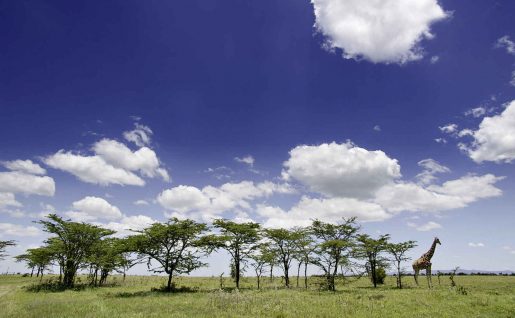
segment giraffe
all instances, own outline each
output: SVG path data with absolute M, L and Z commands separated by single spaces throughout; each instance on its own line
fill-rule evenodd
M 430 262 L 435 250 L 436 246 L 436 244 L 441 244 L 440 240 L 436 237 L 435 237 L 433 242 L 429 251 L 425 253 L 418 259 L 413 262 L 414 277 L 415 279 L 416 284 L 418 285 L 418 279 L 419 271 L 422 269 L 426 270 L 426 274 L 429 288 L 433 287 L 432 286 L 431 275 L 431 262 Z

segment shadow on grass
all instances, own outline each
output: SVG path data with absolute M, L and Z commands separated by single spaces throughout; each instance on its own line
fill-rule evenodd
M 89 284 L 82 283 L 76 283 L 73 287 L 69 287 L 64 285 L 58 281 L 50 279 L 51 280 L 30 284 L 32 285 L 23 286 L 23 289 L 29 292 L 37 293 L 40 292 L 50 292 L 54 293 L 68 291 L 66 290 L 79 291 L 83 291 L 87 289 L 92 289 L 109 287 L 113 287 L 120 286 L 116 283 L 105 284 L 101 286 L 93 286 Z
M 175 287 L 169 292 L 165 286 L 157 288 L 153 288 L 149 291 L 126 292 L 108 293 L 107 292 L 106 297 L 125 298 L 147 297 L 156 296 L 163 296 L 176 294 L 187 293 L 197 293 L 201 292 L 198 287 L 193 288 L 182 286 L 177 288 Z

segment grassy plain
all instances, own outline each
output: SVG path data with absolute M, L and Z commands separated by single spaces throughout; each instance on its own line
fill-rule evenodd
M 434 288 L 429 290 L 425 284 L 415 288 L 412 277 L 405 277 L 407 288 L 400 290 L 395 288 L 395 278 L 388 277 L 385 285 L 374 289 L 366 278 L 339 284 L 336 292 L 321 291 L 318 287 L 319 279 L 310 278 L 310 289 L 297 288 L 285 289 L 281 287 L 279 278 L 271 282 L 268 278 L 263 279 L 263 287 L 260 291 L 255 288 L 255 278 L 249 277 L 243 279 L 243 288 L 239 291 L 234 290 L 229 279 L 225 279 L 225 291 L 219 290 L 219 278 L 177 277 L 176 282 L 177 287 L 184 286 L 195 289 L 189 292 L 162 293 L 150 290 L 165 284 L 165 277 L 128 276 L 124 283 L 120 277 L 111 277 L 112 287 L 88 288 L 79 291 L 47 292 L 30 292 L 26 287 L 38 282 L 37 278 L 23 277 L 14 275 L 0 277 L 0 317 L 107 317 L 111 318 L 150 317 L 411 317 L 515 317 L 515 276 L 456 276 L 455 281 L 467 291 L 466 295 L 450 287 L 448 276 L 443 276 L 439 286 L 437 278 L 433 278 Z M 425 277 L 421 277 L 421 282 L 425 283 Z

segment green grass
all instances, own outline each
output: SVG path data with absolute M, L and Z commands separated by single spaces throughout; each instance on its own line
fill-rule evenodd
M 402 290 L 394 289 L 395 281 L 393 277 L 388 277 L 385 285 L 374 289 L 366 278 L 349 283 L 338 284 L 338 292 L 318 291 L 318 279 L 314 278 L 310 280 L 310 289 L 294 288 L 287 290 L 280 286 L 280 280 L 270 281 L 265 277 L 263 290 L 255 290 L 255 278 L 244 278 L 241 291 L 234 291 L 231 280 L 225 279 L 226 291 L 219 291 L 219 278 L 180 277 L 175 280 L 177 287 L 184 286 L 199 289 L 195 292 L 165 293 L 151 291 L 151 288 L 157 288 L 165 284 L 165 277 L 153 277 L 133 276 L 122 282 L 121 277 L 113 277 L 110 281 L 115 287 L 87 288 L 81 291 L 45 292 L 30 292 L 24 287 L 39 282 L 36 278 L 16 276 L 0 276 L 0 317 L 141 317 L 412 317 L 515 317 L 515 276 L 456 276 L 455 281 L 466 289 L 469 294 L 463 295 L 450 287 L 450 282 L 447 276 L 442 277 L 440 286 L 436 277 L 433 278 L 434 288 L 430 290 L 424 285 L 415 288 L 412 277 L 405 277 L 407 288 Z M 426 283 L 425 277 L 421 277 L 421 283 Z

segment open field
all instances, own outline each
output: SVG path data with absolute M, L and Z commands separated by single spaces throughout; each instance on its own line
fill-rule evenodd
M 394 289 L 395 279 L 389 276 L 385 285 L 373 290 L 366 278 L 343 285 L 339 283 L 337 292 L 318 291 L 316 278 L 311 279 L 310 289 L 294 288 L 288 290 L 281 288 L 279 279 L 271 282 L 265 277 L 262 290 L 255 290 L 255 278 L 243 278 L 243 289 L 239 293 L 231 288 L 232 284 L 229 279 L 225 279 L 226 291 L 219 291 L 219 278 L 180 277 L 176 279 L 176 285 L 194 288 L 195 292 L 178 292 L 170 294 L 159 292 L 152 292 L 150 288 L 162 286 L 165 282 L 165 277 L 129 276 L 124 283 L 119 276 L 109 280 L 116 286 L 77 291 L 51 292 L 29 292 L 24 287 L 40 281 L 35 278 L 16 276 L 0 276 L 0 317 L 210 317 L 372 317 L 515 317 L 515 276 L 457 276 L 455 280 L 459 286 L 463 286 L 467 292 L 466 296 L 451 288 L 447 276 L 442 277 L 440 286 L 437 277 L 433 278 L 434 288 L 430 291 L 426 286 L 414 287 L 412 277 L 406 277 L 407 288 L 402 290 Z M 424 284 L 426 277 L 421 277 Z

